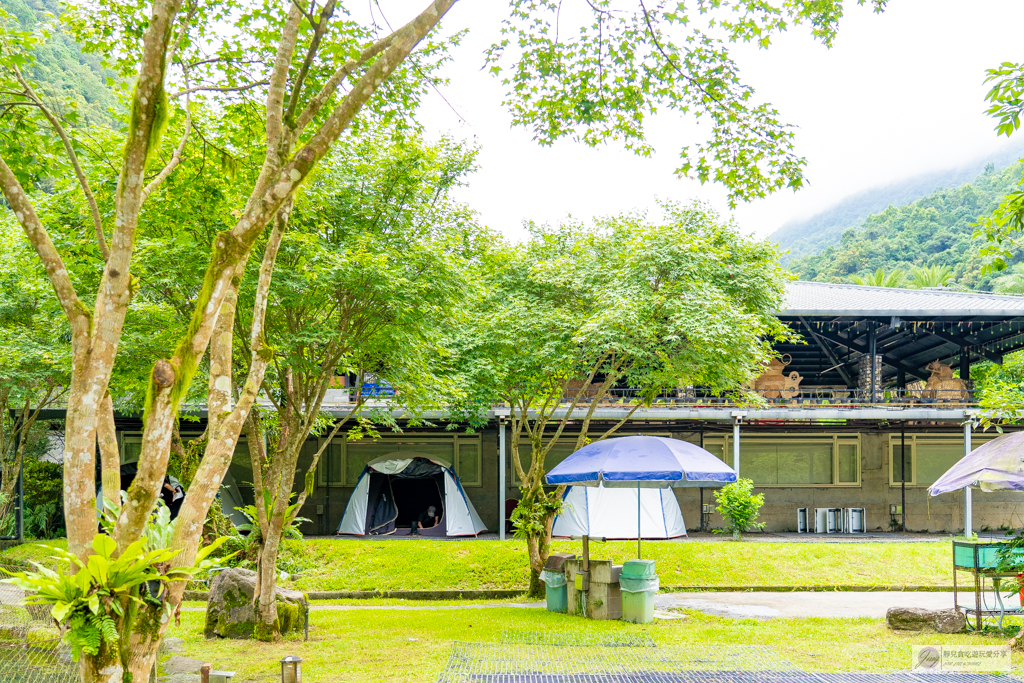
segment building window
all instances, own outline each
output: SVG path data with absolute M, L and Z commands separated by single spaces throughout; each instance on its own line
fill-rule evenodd
M 746 436 L 740 435 L 740 477 L 751 479 L 756 486 L 801 487 L 860 486 L 860 435 L 800 435 Z M 732 436 L 705 436 L 703 447 L 733 467 L 733 443 Z
M 135 463 L 140 459 L 143 436 L 141 432 L 118 433 L 120 441 L 119 446 L 119 454 L 121 465 Z M 182 442 L 188 443 L 202 435 L 199 433 L 181 433 Z M 239 441 L 244 442 L 245 438 L 241 437 Z
M 368 463 L 376 458 L 394 453 L 408 452 L 411 458 L 418 454 L 434 457 L 452 465 L 464 487 L 482 486 L 482 455 L 481 438 L 478 434 L 440 438 L 419 437 L 413 436 L 349 442 L 343 437 L 336 438 L 327 448 L 317 469 L 317 481 L 322 487 L 329 481 L 331 486 L 353 487 Z
M 963 437 L 955 435 L 915 435 L 905 435 L 905 448 L 902 452 L 903 456 L 903 474 L 907 486 L 930 486 L 965 455 Z M 889 440 L 890 486 L 901 486 L 901 434 L 890 434 Z M 994 435 L 972 435 L 972 449 L 995 438 Z
M 121 440 L 120 453 L 120 460 L 122 465 L 132 463 L 137 463 L 140 458 L 141 452 L 142 434 L 137 435 L 123 435 Z

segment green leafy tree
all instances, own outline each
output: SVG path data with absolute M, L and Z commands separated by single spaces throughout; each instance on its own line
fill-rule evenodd
M 350 438 L 376 434 L 375 423 L 397 428 L 388 407 L 365 408 L 364 380 L 388 383 L 397 395 L 387 401 L 413 414 L 434 404 L 447 390 L 443 371 L 447 364 L 441 336 L 471 288 L 468 265 L 486 234 L 477 229 L 468 210 L 452 201 L 450 193 L 473 167 L 474 153 L 445 140 L 430 146 L 417 136 L 368 130 L 340 144 L 322 166 L 294 209 L 289 237 L 283 241 L 277 263 L 280 271 L 271 290 L 266 336 L 274 351 L 266 394 L 274 410 L 269 414 L 253 409 L 247 426 L 256 504 L 251 512 L 259 547 L 257 566 L 257 638 L 272 639 L 278 635 L 274 591 L 279 545 L 315 486 L 314 473 L 331 440 L 348 424 Z M 349 378 L 350 404 L 340 420 L 321 413 L 324 398 L 334 379 Z M 323 438 L 322 445 L 300 470 L 298 463 L 311 433 Z M 291 500 L 293 483 L 304 482 L 295 500 Z M 251 322 L 240 316 L 240 329 L 250 328 Z
M 987 243 L 981 250 L 988 259 L 987 269 L 996 271 L 1003 270 L 1011 263 L 1019 248 L 1019 236 L 1024 226 L 1024 190 L 1018 189 L 1007 194 L 991 214 L 979 220 L 975 237 L 984 238 Z M 997 120 L 996 133 L 1008 137 L 1019 129 L 1021 113 L 1024 108 L 1024 63 L 1003 62 L 1000 66 L 989 70 L 985 82 L 993 84 L 985 98 L 990 104 L 987 113 Z M 1020 179 L 1019 185 L 1024 185 L 1024 179 Z
M 930 266 L 912 267 L 909 286 L 913 288 L 944 287 L 953 277 L 953 272 L 951 267 L 947 265 L 934 265 Z
M 539 574 L 549 553 L 552 524 L 565 487 L 545 488 L 546 457 L 556 445 L 565 443 L 577 450 L 588 442 L 611 437 L 642 405 L 650 405 L 661 393 L 696 384 L 715 392 L 731 391 L 758 375 L 771 356 L 772 342 L 789 334 L 772 314 L 781 304 L 787 274 L 778 265 L 777 253 L 769 243 L 747 240 L 704 205 L 665 205 L 666 222 L 652 224 L 642 214 L 603 219 L 590 226 L 572 223 L 553 228 L 533 226 L 529 243 L 494 251 L 484 294 L 471 310 L 453 343 L 467 401 L 460 411 L 471 425 L 474 411 L 497 402 L 509 408 L 511 461 L 520 484 L 521 499 L 514 516 L 518 535 L 527 541 L 531 574 L 530 592 L 540 594 Z M 632 408 L 611 427 L 592 428 L 595 411 L 602 402 L 622 400 L 628 393 Z
M 849 280 L 855 284 L 882 287 L 900 288 L 906 285 L 906 274 L 901 269 L 895 269 L 886 274 L 881 267 L 874 272 L 864 277 L 857 275 L 851 275 Z
M 247 116 L 258 122 L 258 143 L 248 160 L 255 171 L 222 215 L 203 275 L 194 282 L 184 330 L 147 371 L 140 466 L 112 532 L 121 552 L 140 539 L 167 469 L 177 415 L 205 362 L 209 421 L 206 445 L 176 527 L 174 563 L 190 567 L 198 550 L 203 524 L 273 355 L 265 342 L 264 319 L 276 260 L 298 189 L 365 109 L 375 110 L 385 123 L 400 122 L 431 82 L 445 46 L 429 39 L 456 0 L 431 0 L 415 18 L 387 35 L 351 20 L 335 0 L 271 5 L 252 1 L 203 3 L 175 0 L 129 3 L 102 0 L 66 6 L 61 23 L 88 55 L 102 55 L 127 109 L 103 147 L 94 147 L 63 107 L 50 103 L 32 69 L 45 38 L 8 18 L 0 31 L 0 80 L 5 94 L 0 142 L 0 189 L 42 264 L 70 329 L 72 366 L 66 426 L 65 515 L 70 551 L 83 561 L 94 552 L 95 492 L 92 483 L 98 442 L 105 489 L 115 486 L 117 465 L 110 388 L 123 335 L 138 282 L 132 273 L 152 196 L 161 194 L 186 158 L 221 158 L 229 163 L 202 165 L 202 174 L 230 176 L 236 164 L 230 144 L 212 145 L 206 120 L 216 119 L 223 131 Z M 488 57 L 507 83 L 507 100 L 517 123 L 531 126 L 541 144 L 569 136 L 593 145 L 616 138 L 643 155 L 652 151 L 642 123 L 655 110 L 667 108 L 711 120 L 711 140 L 684 155 L 679 171 L 724 184 L 734 201 L 759 196 L 781 187 L 800 187 L 803 162 L 792 152 L 792 132 L 768 104 L 758 104 L 728 57 L 728 41 L 756 41 L 765 48 L 772 36 L 794 24 L 808 25 L 815 37 L 830 45 L 843 9 L 842 2 L 735 0 L 700 6 L 692 17 L 681 4 L 620 8 L 610 0 L 588 1 L 580 37 L 560 32 L 559 2 L 514 0 L 504 34 Z M 166 624 L 162 609 L 141 607 L 130 625 L 129 647 L 84 656 L 84 681 L 141 680 L 151 670 Z M 47 202 L 41 191 L 52 178 L 76 182 L 90 217 L 84 231 L 96 241 L 93 253 L 77 251 L 84 240 L 62 243 L 55 225 L 38 208 Z M 251 314 L 249 373 L 236 396 L 233 377 L 234 325 L 248 260 L 259 242 L 261 256 Z M 698 13 L 724 32 L 724 42 L 694 26 Z M 162 599 L 175 607 L 184 587 L 175 584 Z M 102 161 L 110 171 L 104 178 L 89 175 Z M 163 145 L 169 125 L 181 134 Z M 82 279 L 87 258 L 93 277 Z M 82 258 L 76 274 L 67 263 Z
M 1001 275 L 992 281 L 993 291 L 1006 294 L 1024 294 L 1024 262 L 1015 264 Z
M 46 429 L 38 423 L 41 412 L 61 402 L 66 395 L 70 364 L 65 341 L 66 327 L 60 324 L 55 300 L 44 276 L 34 263 L 26 241 L 9 219 L 0 223 L 0 533 L 13 533 L 13 507 L 16 499 L 15 488 L 28 451 L 46 438 Z

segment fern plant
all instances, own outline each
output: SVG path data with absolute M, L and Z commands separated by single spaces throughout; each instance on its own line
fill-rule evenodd
M 55 553 L 51 558 L 67 563 L 66 571 L 55 571 L 35 562 L 36 572 L 7 572 L 11 577 L 3 580 L 20 588 L 27 593 L 22 603 L 51 606 L 50 615 L 62 629 L 76 661 L 83 653 L 93 656 L 98 654 L 102 646 L 116 647 L 120 628 L 133 603 L 140 607 L 148 604 L 163 608 L 165 619 L 171 616 L 172 605 L 165 600 L 167 584 L 177 581 L 186 581 L 195 573 L 206 570 L 219 562 L 207 558 L 225 539 L 220 539 L 200 550 L 192 567 L 169 567 L 167 563 L 180 552 L 163 548 L 152 549 L 150 538 L 142 537 L 117 555 L 117 543 L 109 536 L 102 533 L 95 536 L 92 543 L 93 554 L 84 562 L 75 555 L 60 548 L 48 548 Z M 156 582 L 161 587 L 155 594 L 146 587 L 147 582 Z M 152 521 L 146 531 L 155 531 Z

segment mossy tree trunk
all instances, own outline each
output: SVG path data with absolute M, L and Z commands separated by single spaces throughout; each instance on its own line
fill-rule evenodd
M 193 565 L 205 520 L 231 459 L 239 434 L 259 392 L 270 356 L 262 329 L 277 246 L 266 248 L 252 316 L 249 372 L 236 397 L 232 396 L 232 327 L 239 288 L 251 249 L 271 222 L 278 221 L 268 242 L 280 241 L 292 195 L 368 101 L 454 4 L 456 0 L 432 0 L 420 15 L 336 68 L 327 82 L 304 88 L 311 65 L 332 61 L 334 52 L 319 54 L 336 3 L 326 3 L 318 23 L 308 26 L 300 3 L 291 3 L 277 36 L 266 35 L 276 53 L 267 81 L 251 84 L 266 89 L 266 143 L 264 163 L 243 208 L 234 213 L 234 224 L 215 238 L 208 268 L 195 297 L 191 320 L 175 351 L 154 364 L 146 404 L 139 471 L 118 514 L 113 535 L 121 550 L 140 538 L 158 497 L 167 469 L 174 422 L 203 356 L 210 350 L 208 443 L 179 514 L 171 542 L 177 566 Z M 69 550 L 86 561 L 96 529 L 95 472 L 97 442 L 103 450 L 104 480 L 112 487 L 113 456 L 103 424 L 109 416 L 108 388 L 135 283 L 130 271 L 143 204 L 178 166 L 192 130 L 190 122 L 170 161 L 154 176 L 148 175 L 169 109 L 165 86 L 168 68 L 189 69 L 176 50 L 195 49 L 195 36 L 185 37 L 196 25 L 215 21 L 201 4 L 190 5 L 187 17 L 180 14 L 182 0 L 153 0 L 140 43 L 130 121 L 114 201 L 112 238 L 108 247 L 100 212 L 92 211 L 97 242 L 104 262 L 96 297 L 91 309 L 80 297 L 69 269 L 18 177 L 34 176 L 33 168 L 13 169 L 0 157 L 0 189 L 41 261 L 71 328 L 72 372 L 68 387 L 64 469 L 65 513 Z M 142 615 L 126 624 L 119 652 L 82 657 L 82 681 L 146 681 L 167 621 Z M 3 56 L 0 66 L 15 74 L 24 87 L 22 96 L 42 111 L 60 139 L 85 197 L 93 197 L 69 135 L 23 78 L 16 62 Z M 180 604 L 185 585 L 177 583 L 162 597 L 173 612 Z

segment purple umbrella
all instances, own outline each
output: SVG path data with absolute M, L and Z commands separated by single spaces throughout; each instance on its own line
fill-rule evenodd
M 718 487 L 737 481 L 737 473 L 724 462 L 706 450 L 688 442 L 670 438 L 637 435 L 606 439 L 592 443 L 575 452 L 549 472 L 546 478 L 548 485 L 558 484 L 631 488 Z
M 637 435 L 607 439 L 591 443 L 572 454 L 548 473 L 546 479 L 549 485 L 599 486 L 638 489 L 638 558 L 640 554 L 641 535 L 640 488 L 719 487 L 737 481 L 737 473 L 721 460 L 708 451 L 688 442 L 670 438 Z
M 979 447 L 960 460 L 927 489 L 933 496 L 970 487 L 978 488 L 982 491 L 1009 490 L 1024 491 L 1024 432 L 1013 432 L 1001 436 Z

